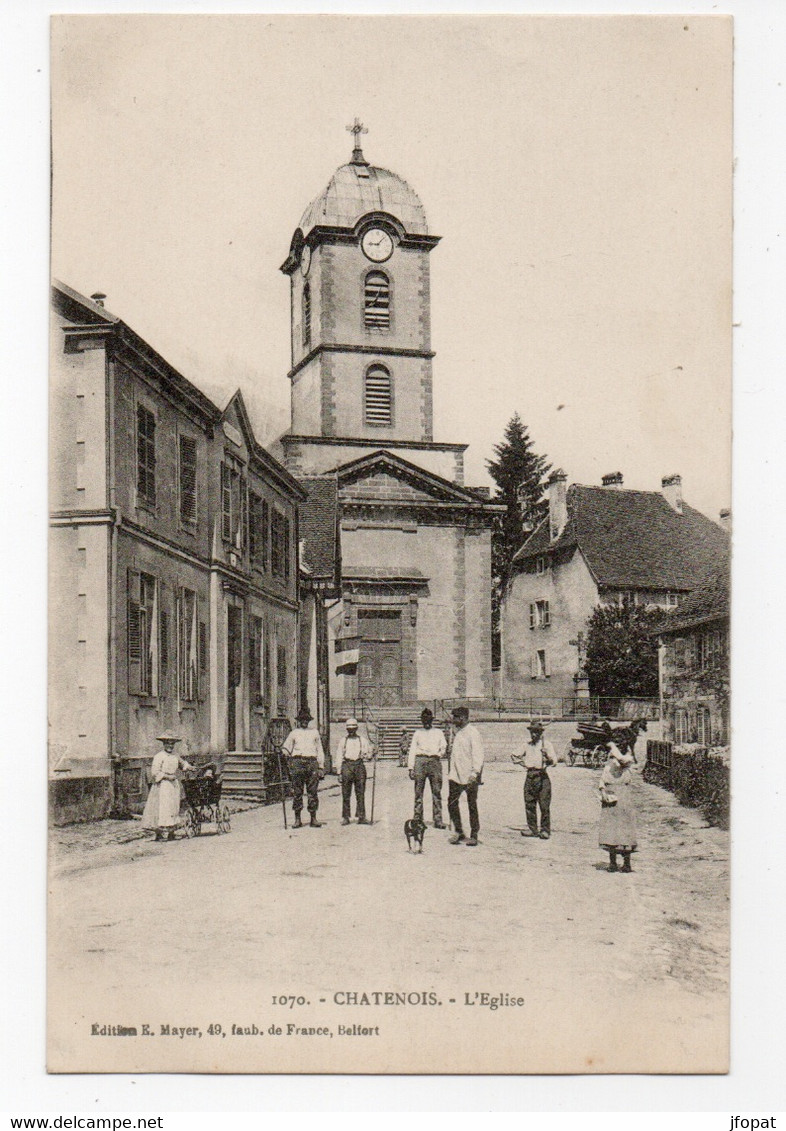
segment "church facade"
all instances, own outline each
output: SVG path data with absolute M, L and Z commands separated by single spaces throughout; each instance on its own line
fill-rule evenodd
M 393 172 L 368 164 L 359 145 L 360 125 L 354 123 L 355 145 L 350 162 L 337 170 L 322 193 L 304 211 L 281 269 L 290 279 L 291 325 L 291 429 L 281 440 L 285 465 L 298 478 L 333 477 L 338 487 L 342 570 L 341 596 L 328 613 L 329 652 L 351 647 L 358 661 L 332 677 L 331 699 L 354 700 L 385 707 L 433 699 L 484 696 L 491 693 L 491 528 L 497 507 L 489 502 L 487 490 L 464 485 L 464 444 L 434 442 L 430 257 L 440 238 L 429 232 L 424 207 L 411 187 Z

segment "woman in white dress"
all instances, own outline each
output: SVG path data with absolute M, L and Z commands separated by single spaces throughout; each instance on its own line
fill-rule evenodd
M 622 872 L 631 872 L 631 854 L 637 849 L 637 837 L 635 815 L 631 793 L 632 775 L 630 767 L 634 760 L 631 754 L 623 752 L 612 742 L 609 758 L 602 772 L 599 785 L 601 808 L 599 831 L 599 845 L 609 852 L 609 871 L 614 872 L 618 871 L 617 854 L 621 854 L 623 859 Z
M 183 769 L 193 770 L 192 766 L 174 752 L 174 745 L 181 740 L 176 735 L 164 734 L 156 740 L 163 742 L 163 748 L 154 756 L 151 766 L 151 775 L 152 781 L 142 818 L 142 827 L 155 830 L 155 840 L 175 840 L 175 828 L 179 819 L 181 790 L 179 776 L 179 771 Z

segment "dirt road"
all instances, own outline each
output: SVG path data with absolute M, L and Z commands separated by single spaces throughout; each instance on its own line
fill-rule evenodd
M 411 811 L 411 784 L 404 769 L 380 765 L 375 826 L 341 826 L 338 784 L 323 791 L 320 813 L 324 828 L 283 831 L 280 806 L 236 813 L 231 834 L 162 844 L 126 839 L 124 844 L 89 828 L 55 835 L 50 886 L 50 1067 L 157 1070 L 311 1071 L 723 1071 L 727 1061 L 728 895 L 728 833 L 704 827 L 700 814 L 679 807 L 670 794 L 636 780 L 641 846 L 631 875 L 609 874 L 597 840 L 596 771 L 559 765 L 553 772 L 552 837 L 548 842 L 521 838 L 523 772 L 503 763 L 487 766 L 480 795 L 481 843 L 476 849 L 449 845 L 447 833 L 428 828 L 422 855 L 408 852 L 401 825 Z M 92 1036 L 93 1027 L 146 1025 L 156 1038 Z M 161 1035 L 161 1024 L 196 1030 L 189 1036 Z M 289 995 L 310 1003 L 289 1008 L 272 1001 Z M 289 1034 L 286 1025 L 325 1032 Z M 406 1005 L 383 995 L 408 995 Z

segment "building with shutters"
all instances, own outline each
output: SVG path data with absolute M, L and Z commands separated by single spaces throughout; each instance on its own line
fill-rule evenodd
M 659 682 L 664 738 L 676 744 L 696 743 L 704 747 L 725 746 L 729 744 L 729 688 L 730 574 L 728 560 L 721 557 L 703 585 L 693 592 L 678 609 L 665 617 L 659 632 Z
M 102 304 L 57 283 L 52 291 L 50 617 L 50 798 L 56 822 L 104 816 L 111 806 L 140 805 L 146 792 L 146 771 L 163 730 L 182 735 L 185 757 L 223 757 L 228 750 L 260 750 L 269 717 L 295 714 L 298 694 L 298 505 L 307 494 L 286 469 L 257 443 L 239 391 L 222 411 Z
M 548 483 L 548 514 L 535 530 L 523 536 L 523 544 L 514 557 L 501 608 L 502 693 L 505 698 L 569 699 L 586 690 L 586 674 L 583 670 L 583 646 L 588 618 L 599 603 L 632 604 L 653 608 L 676 609 L 702 583 L 717 561 L 729 554 L 729 532 L 683 501 L 681 479 L 677 474 L 663 478 L 661 492 L 625 489 L 619 471 L 603 477 L 603 486 L 570 485 L 564 471 L 554 471 Z
M 358 663 L 332 678 L 332 699 L 385 708 L 442 698 L 485 696 L 491 693 L 491 524 L 498 508 L 489 503 L 488 491 L 464 485 L 464 444 L 434 441 L 430 257 L 440 238 L 429 232 L 424 206 L 411 186 L 395 173 L 367 162 L 358 141 L 363 128 L 355 122 L 353 155 L 302 214 L 281 269 L 290 281 L 291 325 L 291 430 L 281 438 L 282 460 L 294 475 L 310 483 L 327 476 L 337 484 L 340 518 L 341 592 L 328 614 L 328 643 L 331 654 L 345 641 L 357 641 Z

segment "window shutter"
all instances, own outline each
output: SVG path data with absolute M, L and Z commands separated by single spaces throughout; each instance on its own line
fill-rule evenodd
M 302 294 L 302 339 L 304 348 L 309 348 L 311 340 L 311 298 L 310 285 L 307 281 L 304 286 Z
M 128 569 L 127 574 L 127 655 L 128 677 L 128 692 L 132 695 L 141 695 L 141 675 L 142 671 L 141 654 L 142 649 L 140 615 L 140 577 L 139 572 L 133 569 Z
M 547 652 L 543 650 L 543 671 L 544 677 L 548 678 L 551 674 L 549 664 Z
M 291 553 L 290 524 L 289 519 L 285 517 L 283 520 L 283 545 L 284 567 L 284 577 L 285 583 L 289 583 L 291 564 Z
M 383 366 L 372 366 L 367 371 L 365 381 L 365 415 L 366 423 L 374 425 L 390 425 L 392 421 L 392 389 L 390 373 Z
M 538 666 L 537 655 L 533 654 L 531 657 L 530 666 L 530 674 L 532 679 L 536 679 L 538 672 Z
M 185 523 L 192 524 L 196 521 L 197 513 L 197 447 L 196 440 L 190 436 L 180 435 L 179 440 L 179 474 L 180 518 Z
M 547 628 L 550 624 L 550 610 L 549 601 L 547 600 L 543 602 L 543 626 Z
M 530 621 L 530 629 L 534 629 L 536 624 L 536 611 L 534 603 L 530 603 L 529 607 Z
M 198 646 L 197 687 L 197 698 L 203 701 L 207 696 L 209 682 L 208 673 L 208 649 L 207 626 L 203 601 L 199 599 Z
M 162 582 L 160 584 L 159 640 L 159 697 L 166 698 L 169 688 L 169 660 L 170 638 L 169 611 L 165 604 L 165 589 Z
M 249 501 L 248 496 L 249 494 L 247 481 L 243 478 L 240 485 L 241 507 L 240 524 L 238 532 L 237 544 L 238 548 L 242 551 L 248 543 Z
M 222 537 L 223 541 L 228 542 L 231 537 L 231 490 L 229 474 L 229 469 L 225 462 L 221 462 L 221 498 L 222 520 Z

